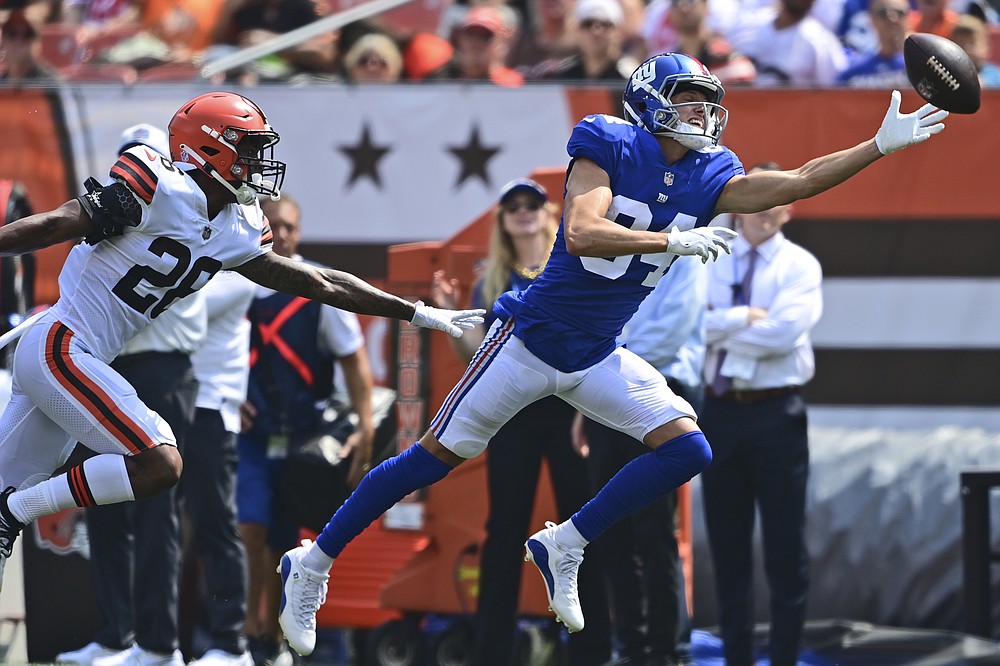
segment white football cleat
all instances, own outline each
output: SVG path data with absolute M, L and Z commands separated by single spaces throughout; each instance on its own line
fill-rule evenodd
M 525 560 L 533 562 L 543 576 L 551 610 L 555 613 L 558 620 L 564 624 L 571 633 L 581 631 L 585 623 L 577 588 L 577 576 L 579 567 L 583 560 L 583 548 L 567 548 L 555 540 L 554 533 L 558 526 L 551 522 L 545 522 L 546 528 L 529 537 L 525 544 L 526 553 Z
M 326 599 L 329 575 L 313 571 L 303 566 L 301 560 L 312 542 L 304 539 L 302 545 L 286 552 L 282 557 L 277 570 L 281 577 L 282 585 L 282 593 L 279 612 L 279 623 L 289 646 L 302 656 L 307 656 L 314 651 L 316 643 L 316 613 Z
M 249 652 L 245 651 L 240 654 L 233 654 L 220 649 L 210 649 L 203 654 L 199 659 L 189 662 L 188 666 L 254 666 L 253 659 Z
M 55 657 L 55 664 L 63 666 L 91 666 L 95 660 L 122 654 L 128 651 L 128 649 L 122 650 L 106 647 L 96 642 L 92 642 L 87 645 L 77 650 L 60 653 Z
M 136 645 L 130 649 L 107 657 L 96 659 L 92 662 L 92 666 L 185 666 L 185 662 L 179 650 L 175 650 L 170 653 L 161 653 L 148 651 Z

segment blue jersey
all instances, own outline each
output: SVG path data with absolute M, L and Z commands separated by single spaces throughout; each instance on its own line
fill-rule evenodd
M 676 255 L 664 253 L 606 258 L 574 256 L 567 251 L 562 223 L 546 268 L 530 287 L 521 293 L 508 292 L 499 298 L 494 310 L 500 319 L 515 318 L 514 333 L 533 354 L 562 372 L 572 372 L 589 367 L 613 352 L 623 327 L 669 267 Z M 721 146 L 698 151 L 690 150 L 674 164 L 668 164 L 655 136 L 622 119 L 604 115 L 587 116 L 574 129 L 567 148 L 571 159 L 591 159 L 609 175 L 613 199 L 606 217 L 612 221 L 629 229 L 665 232 L 676 226 L 682 230 L 707 225 L 715 215 L 716 203 L 727 181 L 745 171 L 733 152 Z

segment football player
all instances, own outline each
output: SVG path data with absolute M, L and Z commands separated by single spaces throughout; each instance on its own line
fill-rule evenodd
M 482 310 L 450 311 L 410 302 L 380 290 L 350 274 L 283 258 L 271 252 L 272 233 L 257 201 L 258 194 L 278 198 L 286 164 L 272 158 L 279 137 L 255 103 L 235 93 L 217 92 L 201 95 L 183 105 L 169 122 L 169 159 L 144 146 L 129 148 L 109 170 L 114 182 L 104 187 L 89 178 L 86 194 L 51 211 L 30 216 L 0 228 L 0 255 L 19 254 L 83 236 L 86 241 L 74 247 L 59 277 L 60 299 L 53 307 L 12 332 L 21 337 L 13 359 L 13 395 L 0 420 L 0 514 L 0 574 L 20 529 L 36 518 L 67 508 L 116 503 L 148 497 L 174 486 L 181 475 L 182 463 L 169 425 L 137 398 L 135 390 L 108 366 L 128 340 L 177 300 L 203 287 L 218 270 L 232 269 L 263 286 L 313 299 L 349 311 L 400 319 L 457 336 L 482 321 Z M 77 440 L 98 454 L 50 480 L 49 476 L 66 461 Z
M 548 395 L 557 394 L 587 416 L 644 442 L 652 451 L 627 464 L 599 493 L 567 522 L 548 526 L 528 539 L 526 556 L 542 573 L 551 608 L 571 632 L 585 628 L 575 582 L 585 546 L 614 523 L 688 481 L 711 462 L 711 450 L 688 403 L 671 392 L 660 372 L 615 342 L 623 327 L 677 255 L 696 255 L 707 261 L 726 251 L 735 233 L 725 228 L 707 226 L 716 214 L 760 211 L 824 192 L 886 155 L 941 132 L 947 113 L 928 105 L 911 114 L 899 114 L 900 93 L 893 91 L 889 111 L 873 140 L 813 160 L 797 170 L 746 174 L 735 154 L 718 144 L 727 122 L 723 86 L 698 60 L 678 53 L 653 56 L 637 68 L 626 85 L 623 102 L 628 120 L 602 115 L 585 117 L 571 133 L 564 214 L 547 268 L 525 292 L 502 295 L 493 309 L 500 319 L 487 334 L 467 370 L 419 442 L 373 469 L 316 539 L 286 553 L 279 569 L 285 585 L 280 621 L 290 645 L 303 656 L 315 649 L 315 613 L 326 594 L 328 571 L 344 546 L 385 510 L 412 491 L 438 481 L 463 461 L 479 454 L 501 426 L 526 405 Z

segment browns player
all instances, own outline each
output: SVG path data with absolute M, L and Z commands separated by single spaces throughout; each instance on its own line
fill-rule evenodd
M 315 267 L 270 253 L 272 234 L 256 200 L 258 194 L 278 198 L 286 164 L 272 158 L 279 137 L 256 104 L 238 94 L 214 91 L 184 103 L 169 124 L 171 160 L 139 145 L 123 153 L 110 170 L 114 183 L 103 187 L 89 178 L 88 193 L 48 212 L 33 215 L 0 228 L 0 255 L 19 254 L 80 237 L 86 240 L 72 250 L 59 279 L 61 298 L 51 309 L 19 328 L 21 339 L 13 360 L 13 397 L 0 419 L 0 513 L 0 575 L 18 532 L 33 519 L 70 507 L 115 503 L 148 497 L 176 484 L 183 464 L 168 424 L 138 399 L 133 388 L 107 365 L 133 335 L 177 300 L 203 287 L 218 270 L 231 269 L 266 287 L 311 298 L 345 310 L 400 319 L 458 336 L 482 320 L 482 311 L 451 311 L 412 303 L 380 290 L 348 273 Z M 51 473 L 64 463 L 77 440 L 98 454 L 50 480 Z

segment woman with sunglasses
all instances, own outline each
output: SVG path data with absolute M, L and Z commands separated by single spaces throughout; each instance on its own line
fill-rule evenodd
M 378 33 L 369 33 L 358 39 L 344 55 L 344 68 L 347 81 L 358 83 L 394 83 L 400 80 L 403 67 L 402 55 L 396 43 L 388 36 Z
M 574 452 L 569 431 L 576 411 L 559 398 L 552 395 L 526 407 L 497 432 L 490 443 L 487 465 L 489 504 L 486 541 L 483 545 L 474 655 L 471 663 L 477 666 L 508 666 L 514 649 L 522 548 L 527 535 L 543 457 L 548 461 L 558 514 L 566 520 L 592 496 L 585 461 Z M 554 241 L 558 222 L 558 210 L 540 184 L 530 179 L 517 179 L 501 188 L 488 254 L 472 294 L 472 302 L 481 304 L 488 312 L 488 321 L 452 343 L 453 352 L 464 362 L 469 362 L 493 320 L 492 303 L 505 291 L 523 292 L 543 270 Z M 608 604 L 599 567 L 581 567 L 580 584 L 588 623 L 586 632 L 569 634 L 569 662 L 577 666 L 596 666 L 610 660 L 610 634 Z M 439 308 L 459 301 L 458 283 L 438 270 L 433 277 L 432 296 Z

